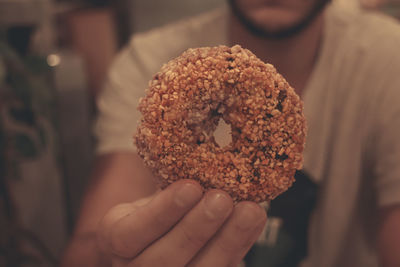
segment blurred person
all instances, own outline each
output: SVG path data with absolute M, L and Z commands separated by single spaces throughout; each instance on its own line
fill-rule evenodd
M 327 0 L 229 0 L 229 6 L 144 33 L 136 34 L 116 58 L 103 92 L 98 102 L 100 114 L 96 127 L 98 142 L 98 156 L 89 188 L 83 204 L 75 232 L 63 258 L 63 266 L 235 266 L 246 256 L 247 266 L 385 266 L 400 266 L 400 141 L 400 55 L 397 50 L 400 46 L 400 27 L 394 20 L 379 14 L 372 14 L 359 10 L 346 10 Z M 244 201 L 234 206 L 228 194 L 218 190 L 204 192 L 196 182 L 187 180 L 176 182 L 163 191 L 157 191 L 150 174 L 135 151 L 132 140 L 140 115 L 136 108 L 149 80 L 165 62 L 177 56 L 189 47 L 214 46 L 222 44 L 230 45 L 237 44 L 249 49 L 264 61 L 273 64 L 303 98 L 309 128 L 305 153 L 304 171 L 296 173 L 297 181 L 289 192 L 272 201 L 267 221 L 265 212 L 258 204 Z

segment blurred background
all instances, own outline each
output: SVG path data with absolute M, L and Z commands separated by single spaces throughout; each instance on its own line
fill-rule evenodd
M 91 130 L 96 111 L 94 104 L 114 55 L 129 39 L 132 34 L 203 12 L 223 4 L 226 0 L 76 0 L 72 1 L 52 0 L 0 0 L 0 266 L 55 266 L 73 228 L 94 156 L 94 143 Z M 368 8 L 400 18 L 400 0 L 334 0 L 349 8 Z

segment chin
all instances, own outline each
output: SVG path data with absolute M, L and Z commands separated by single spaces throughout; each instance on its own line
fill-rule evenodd
M 233 13 L 248 30 L 255 35 L 265 38 L 286 38 L 297 34 L 307 28 L 310 24 L 322 11 L 326 5 L 331 0 L 299 1 L 292 1 L 294 5 L 285 5 L 279 1 L 265 1 L 261 5 L 262 1 L 258 1 L 258 5 L 256 5 L 252 2 L 243 0 L 229 0 L 230 6 Z M 306 2 L 309 4 L 304 4 Z
M 251 22 L 258 27 L 265 30 L 265 31 L 274 32 L 284 31 L 285 30 L 293 27 L 301 22 L 304 16 L 304 15 L 298 12 L 292 10 L 288 10 L 283 8 L 271 7 L 273 8 L 263 8 L 250 13 L 246 15 Z

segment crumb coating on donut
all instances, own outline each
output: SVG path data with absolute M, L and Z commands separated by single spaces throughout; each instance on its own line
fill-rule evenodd
M 230 194 L 235 201 L 248 200 L 259 202 L 270 200 L 287 190 L 293 184 L 295 169 L 301 169 L 303 160 L 302 154 L 305 142 L 306 128 L 302 102 L 293 89 L 271 64 L 265 64 L 251 52 L 236 45 L 231 48 L 226 46 L 196 48 L 187 50 L 180 56 L 166 63 L 149 83 L 145 97 L 140 100 L 139 109 L 143 115 L 134 138 L 139 154 L 144 160 L 145 164 L 151 169 L 162 187 L 180 179 L 195 179 L 205 188 L 216 188 L 224 190 Z M 232 142 L 228 145 L 220 148 L 212 135 L 221 119 L 231 126 Z

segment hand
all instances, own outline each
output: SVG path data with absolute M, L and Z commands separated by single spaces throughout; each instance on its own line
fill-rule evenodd
M 111 209 L 103 219 L 98 230 L 98 240 L 100 248 L 110 259 L 113 266 L 161 266 L 165 267 L 190 266 L 237 266 L 258 237 L 263 228 L 266 221 L 265 211 L 260 206 L 253 202 L 243 201 L 234 206 L 232 200 L 227 193 L 219 190 L 210 190 L 203 194 L 202 188 L 197 182 L 189 180 L 181 180 L 171 185 L 164 190 L 147 199 L 143 199 L 132 203 L 122 204 Z

